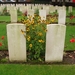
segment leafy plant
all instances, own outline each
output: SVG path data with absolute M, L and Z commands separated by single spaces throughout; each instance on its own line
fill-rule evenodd
M 49 24 L 55 22 L 56 18 L 57 17 L 52 18 L 54 17 L 51 18 L 47 17 L 47 20 L 41 20 L 41 17 L 35 14 L 34 17 L 30 16 L 26 17 L 28 16 L 24 16 L 21 20 L 21 22 L 25 24 L 26 28 L 26 31 L 21 30 L 22 33 L 26 39 L 27 51 L 28 55 L 28 59 L 30 60 L 34 60 L 35 59 L 40 61 L 44 60 L 44 57 L 43 57 L 45 53 L 45 47 L 46 39 L 46 35 L 47 29 L 46 28 L 47 24 Z

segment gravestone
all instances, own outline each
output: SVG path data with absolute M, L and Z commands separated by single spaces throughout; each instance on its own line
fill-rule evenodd
M 27 6 L 22 5 L 19 7 L 21 12 L 24 13 L 27 11 Z
M 56 4 L 55 9 L 56 10 L 58 10 L 58 6 Z
M 34 11 L 34 14 L 36 12 L 37 8 L 37 3 L 36 5 L 32 4 L 31 9 L 35 10 Z
M 66 10 L 66 6 L 63 5 L 62 8 L 63 6 L 63 10 Z
M 10 10 L 10 15 L 12 24 L 13 22 L 17 22 L 17 11 L 16 7 L 11 7 Z
M 27 12 L 29 8 L 30 10 L 31 8 L 31 4 L 27 4 Z
M 11 5 L 9 4 L 6 5 L 7 9 L 7 13 L 8 11 L 10 14 L 10 9 Z
M 1 6 L 0 7 L 0 12 L 2 13 L 3 10 Z
M 9 58 L 9 59 L 11 62 L 16 61 L 21 61 L 25 62 L 26 60 L 26 40 L 24 36 L 21 31 L 22 30 L 26 31 L 25 30 L 25 25 L 20 23 L 10 23 L 12 24 L 8 24 L 7 27 L 7 34 L 8 44 Z
M 72 6 L 69 6 L 68 8 L 68 12 L 71 13 L 72 13 Z
M 65 37 L 66 30 L 66 26 L 61 24 L 48 24 L 47 27 L 46 40 L 46 46 L 45 59 L 46 62 L 61 62 L 63 59 L 63 53 L 64 49 Z
M 0 8 L 0 12 L 2 13 L 5 6 L 1 5 Z
M 10 5 L 15 7 L 15 4 L 10 4 Z
M 64 9 L 59 9 L 58 12 L 58 24 L 65 24 L 66 22 L 66 10 Z
M 19 8 L 19 4 L 16 4 L 17 11 Z
M 29 9 L 27 12 L 27 16 L 29 19 L 29 16 L 32 16 L 33 19 L 34 15 L 34 10 L 33 9 Z
M 46 10 L 39 10 L 39 15 L 41 18 L 41 20 L 46 20 Z
M 49 14 L 50 9 L 49 11 L 49 5 L 43 5 L 43 10 L 46 10 L 46 15 L 50 15 Z
M 52 13 L 56 11 L 56 10 L 55 6 L 51 5 L 49 5 L 50 14 L 51 13 Z
M 40 11 L 43 7 L 41 4 L 38 4 L 38 8 Z

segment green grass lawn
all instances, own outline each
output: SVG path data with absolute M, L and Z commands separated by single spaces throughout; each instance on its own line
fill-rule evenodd
M 0 21 L 10 21 L 10 16 L 0 16 Z
M 61 64 L 55 65 L 31 65 L 27 64 L 29 65 L 23 64 L 0 64 L 0 75 L 74 75 L 75 73 L 75 65 L 59 65 Z M 74 35 L 75 37 L 75 26 L 68 26 L 67 24 L 66 31 L 65 46 L 65 51 L 74 50 L 75 50 L 75 43 L 70 43 L 70 39 L 73 37 L 70 35 Z M 0 43 L 1 41 L 1 37 L 4 36 L 5 37 L 4 42 L 4 43 L 3 47 L 0 47 L 0 50 L 7 50 L 7 38 L 6 25 L 8 24 L 0 23 Z M 10 16 L 0 16 L 0 21 L 10 21 Z M 70 21 L 70 19 L 65 20 L 68 22 L 74 22 L 75 20 L 75 19 L 74 19 Z M 21 18 L 21 16 L 18 16 L 18 18 Z M 75 13 L 75 11 L 72 12 Z
M 67 26 L 66 28 L 66 32 L 65 45 L 65 51 L 71 50 L 75 50 L 75 43 L 70 43 L 70 39 L 72 39 L 72 36 L 70 35 L 74 35 L 75 38 L 75 26 Z M 7 36 L 6 28 L 7 24 L 4 24 L 0 23 L 0 39 L 1 37 L 1 36 L 5 36 L 5 43 L 6 47 L 5 45 L 3 49 L 3 47 L 0 47 L 0 51 L 1 49 L 6 50 L 7 50 Z
M 75 65 L 32 65 L 18 64 L 0 64 L 0 75 L 74 75 L 75 73 Z
M 75 38 L 75 26 L 69 26 L 70 24 L 68 23 L 70 23 L 74 22 L 75 24 L 75 18 L 71 20 L 69 19 L 71 18 L 67 18 L 66 21 L 68 24 L 66 26 L 67 26 L 66 28 L 66 32 L 65 45 L 65 51 L 71 50 L 75 50 L 75 43 L 70 43 L 70 39 L 72 39 L 72 36 L 70 35 L 74 35 Z M 5 36 L 6 43 L 5 44 L 7 47 L 7 39 L 6 26 L 8 24 L 3 23 L 5 24 L 1 23 L 0 24 L 0 39 L 1 37 L 1 36 Z M 10 16 L 0 16 L 0 21 L 10 21 Z M 73 8 L 73 15 L 75 12 L 75 8 Z M 22 16 L 18 16 L 18 19 L 22 18 Z M 68 9 L 67 11 L 67 16 L 69 16 Z M 0 49 L 2 49 L 4 48 L 3 47 L 1 48 L 0 46 Z M 6 49 L 7 51 L 7 48 L 5 48 L 4 51 Z
M 6 22 L 11 20 L 10 16 L 0 16 L 0 21 L 6 21 Z M 22 18 L 22 16 L 18 16 L 18 20 L 20 18 Z
M 7 24 L 4 24 L 0 23 L 0 42 L 2 43 L 3 41 L 3 44 L 0 48 L 0 50 L 7 50 L 8 49 L 7 42 L 7 34 L 6 30 L 7 32 L 6 27 Z M 1 39 L 2 36 L 4 36 L 4 40 Z
M 75 50 L 75 43 L 70 43 L 70 39 L 74 38 L 72 37 L 73 35 L 75 39 L 75 26 L 67 26 L 66 28 L 66 32 L 65 45 L 65 50 L 68 50 L 66 51 L 71 50 Z

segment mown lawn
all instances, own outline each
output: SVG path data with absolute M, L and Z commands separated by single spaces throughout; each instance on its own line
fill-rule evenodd
M 1 47 L 0 45 L 0 50 L 7 50 L 8 49 L 7 40 L 7 34 L 6 30 L 7 32 L 6 28 L 7 24 L 0 23 L 0 43 L 3 43 Z M 4 37 L 3 41 L 2 38 L 1 40 L 2 36 L 4 36 Z
M 75 73 L 75 65 L 32 65 L 18 64 L 0 64 L 0 75 L 74 75 Z
M 68 26 L 68 25 L 66 26 L 65 51 L 68 51 L 68 50 L 75 50 L 75 43 L 70 43 L 70 41 L 73 37 L 72 37 L 72 34 L 75 37 L 75 26 Z M 5 36 L 5 41 L 6 41 L 5 43 L 6 46 L 5 47 L 7 47 L 7 32 L 6 32 L 6 26 L 7 26 L 7 24 L 0 23 L 0 38 L 1 38 L 1 36 Z M 2 48 L 0 47 L 0 49 L 3 49 L 4 50 L 6 49 L 7 50 L 7 48 L 5 48 L 3 49 L 3 47 Z M 0 39 L 0 40 L 2 40 Z M 61 42 L 61 41 L 60 41 Z
M 11 21 L 10 16 L 0 16 L 0 21 L 10 21 L 10 19 Z
M 9 16 L 0 16 L 0 21 L 7 21 L 5 22 L 10 21 L 11 21 L 11 17 Z M 18 16 L 18 20 L 20 18 L 22 18 L 22 16 Z
M 75 39 L 75 26 L 72 26 L 69 24 L 74 22 L 75 24 L 75 18 L 71 19 L 68 17 L 66 19 L 67 24 L 66 27 L 66 35 L 65 42 L 65 46 L 64 50 L 67 51 L 71 50 L 75 50 L 75 43 L 70 43 L 70 41 L 73 37 L 71 36 L 74 36 Z M 0 39 L 1 37 L 1 36 L 5 36 L 6 43 L 5 44 L 7 47 L 7 39 L 6 26 L 8 24 L 4 23 L 0 23 Z M 0 21 L 10 21 L 10 16 L 0 16 Z M 70 14 L 68 10 L 68 7 L 66 12 L 67 16 L 70 16 Z M 75 8 L 73 8 L 73 12 L 72 12 L 75 17 Z M 22 18 L 22 16 L 18 16 L 18 20 Z M 0 51 L 2 49 L 4 49 L 0 47 Z M 53 14 L 54 14 L 54 13 L 53 12 Z M 60 42 L 61 42 L 61 41 L 60 40 Z M 6 48 L 6 50 L 7 50 L 7 49 Z
M 0 64 L 0 75 L 74 75 L 75 73 L 75 65 L 59 65 L 61 64 L 55 65 L 31 65 L 27 64 L 29 65 L 23 64 Z M 74 35 L 75 37 L 75 26 L 68 26 L 67 24 L 66 31 L 65 46 L 65 51 L 74 50 L 75 50 L 75 43 L 70 43 L 70 39 L 73 37 L 70 35 Z M 0 40 L 1 42 L 1 37 L 4 36 L 5 37 L 4 42 L 5 40 L 5 43 L 3 47 L 0 47 L 0 50 L 7 50 L 7 37 L 6 26 L 7 24 L 0 23 Z M 10 21 L 10 16 L 0 16 L 0 21 Z M 67 21 L 68 23 L 70 19 L 67 19 Z M 21 18 L 20 15 L 19 18 Z
M 70 41 L 72 38 L 75 38 L 75 26 L 68 26 L 66 27 L 65 50 L 69 51 L 68 50 L 75 50 L 75 43 L 72 43 Z M 74 37 L 73 37 L 74 36 Z

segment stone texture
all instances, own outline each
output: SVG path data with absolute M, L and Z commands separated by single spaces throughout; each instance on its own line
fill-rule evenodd
M 25 25 L 24 24 L 16 23 L 10 23 L 12 24 L 8 24 L 7 27 L 7 32 L 8 44 L 9 58 L 9 59 L 11 62 L 14 61 L 21 61 L 25 62 L 26 60 L 26 40 L 24 36 L 21 31 L 21 29 L 25 31 Z
M 69 6 L 68 8 L 68 12 L 71 13 L 72 13 L 72 8 L 73 10 L 72 6 Z
M 65 40 L 66 26 L 61 24 L 62 25 L 56 24 L 50 24 L 48 25 L 47 26 L 46 42 L 46 47 L 45 60 L 47 62 L 60 62 L 64 59 L 63 58 L 64 44 Z
M 50 15 L 49 14 L 50 9 L 49 11 L 49 5 L 43 5 L 43 10 L 46 10 L 46 15 Z
M 41 18 L 41 20 L 46 20 L 46 10 L 39 10 L 39 15 Z
M 29 19 L 29 16 L 32 16 L 33 19 L 34 15 L 34 10 L 33 9 L 29 9 L 27 12 L 27 16 Z
M 12 23 L 16 23 L 17 21 L 17 8 L 13 6 L 11 6 L 10 11 L 11 21 Z
M 56 11 L 55 6 L 51 5 L 49 5 L 50 14 L 51 13 L 52 13 Z
M 66 9 L 65 8 L 63 9 L 59 9 L 58 12 L 58 24 L 65 24 L 66 22 Z

